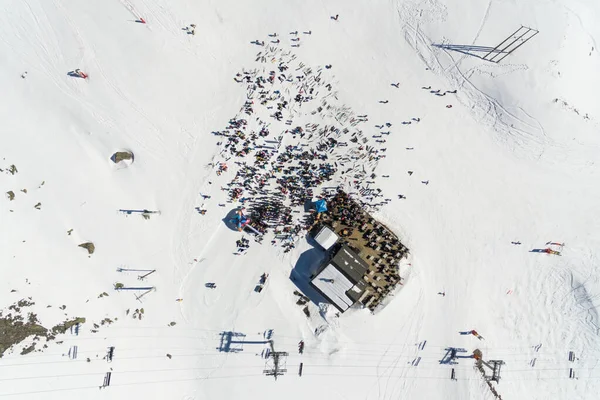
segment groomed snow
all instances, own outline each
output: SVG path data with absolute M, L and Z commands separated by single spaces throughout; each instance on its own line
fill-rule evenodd
M 0 300 L 4 317 L 11 304 L 30 296 L 36 304 L 29 308 L 47 328 L 77 315 L 87 319 L 78 336 L 66 332 L 40 352 L 18 355 L 34 339 L 30 337 L 0 358 L 0 398 L 25 400 L 84 399 L 344 399 L 493 399 L 471 359 L 460 357 L 454 365 L 439 364 L 448 347 L 482 350 L 485 359 L 505 360 L 497 390 L 504 399 L 596 399 L 600 390 L 599 250 L 600 246 L 600 109 L 596 98 L 600 88 L 600 2 L 589 0 L 534 1 L 416 0 L 399 1 L 311 0 L 198 1 L 180 0 L 22 0 L 0 2 L 0 193 L 14 192 L 16 198 L 0 200 Z M 336 319 L 334 307 L 309 302 L 307 319 L 294 290 L 319 298 L 293 276 L 309 276 L 305 269 L 318 263 L 322 253 L 300 236 L 293 251 L 254 241 L 244 255 L 234 255 L 239 234 L 222 221 L 235 206 L 221 189 L 236 176 L 236 159 L 227 160 L 213 132 L 225 129 L 230 119 L 242 114 L 247 90 L 232 79 L 244 69 L 276 69 L 277 64 L 255 62 L 260 47 L 249 42 L 256 40 L 270 42 L 274 32 L 299 63 L 322 70 L 337 96 L 335 103 L 369 119 L 359 127 L 369 139 L 385 130 L 387 157 L 379 161 L 371 186 L 392 200 L 372 213 L 410 248 L 411 257 L 400 271 L 405 283 L 385 308 L 373 316 L 366 310 L 351 310 Z M 522 24 L 541 32 L 499 64 L 431 46 L 437 43 L 494 47 Z M 265 331 L 272 329 L 275 350 L 288 352 L 286 374 L 276 379 L 264 376 Z M 219 351 L 222 331 L 246 334 L 236 353 Z M 114 283 L 157 287 L 138 301 L 133 293 L 113 291 Z M 118 148 L 133 151 L 136 162 L 117 169 L 109 158 Z M 550 241 L 565 242 L 561 256 L 532 252 Z M 161 210 L 148 219 L 116 212 L 120 209 Z M 133 271 L 117 272 L 117 268 L 157 270 L 141 282 Z M 352 177 L 339 172 L 329 186 L 351 185 Z M 270 275 L 261 294 L 253 290 L 264 272 Z M 90 76 L 85 80 L 66 75 L 78 67 Z M 96 246 L 93 256 L 77 246 L 89 240 Z M 215 164 L 228 161 L 228 172 L 216 176 Z M 486 340 L 458 334 L 475 328 Z M 109 346 L 116 347 L 112 364 L 103 359 Z M 298 31 L 301 47 L 292 47 L 291 31 Z M 111 386 L 99 390 L 108 371 L 112 371 Z M 66 356 L 72 346 L 78 346 L 78 359 Z M 106 317 L 115 322 L 91 330 Z M 299 340 L 306 342 L 302 356 L 296 351 Z M 182 30 L 196 23 L 195 36 Z M 141 307 L 144 311 L 142 320 L 131 317 Z M 270 121 L 270 112 L 262 109 L 260 117 Z M 288 136 L 283 145 L 298 144 Z

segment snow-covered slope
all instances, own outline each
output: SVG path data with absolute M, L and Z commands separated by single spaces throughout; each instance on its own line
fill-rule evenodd
M 78 335 L 68 332 L 25 356 L 18 353 L 34 341 L 31 336 L 0 358 L 0 398 L 39 399 L 103 398 L 208 399 L 397 399 L 493 399 L 471 359 L 459 359 L 456 365 L 439 364 L 449 347 L 482 350 L 485 359 L 505 360 L 497 390 L 504 399 L 596 399 L 600 358 L 598 305 L 600 224 L 599 149 L 600 114 L 594 96 L 600 87 L 598 50 L 600 5 L 590 0 L 519 1 L 273 1 L 111 0 L 107 1 L 23 0 L 0 3 L 0 158 L 0 192 L 15 194 L 0 201 L 0 306 L 5 317 L 10 305 L 29 296 L 36 304 L 21 310 L 35 313 L 43 326 L 52 327 L 71 317 L 86 317 Z M 273 138 L 298 124 L 335 124 L 335 113 L 343 109 L 349 116 L 368 115 L 368 121 L 355 125 L 376 149 L 386 148 L 386 157 L 364 166 L 375 169 L 375 184 L 390 201 L 373 212 L 410 248 L 411 256 L 401 268 L 405 283 L 382 311 L 353 310 L 337 318 L 333 309 L 311 303 L 309 319 L 296 304 L 299 284 L 289 278 L 299 259 L 317 261 L 321 255 L 301 235 L 290 253 L 268 236 L 261 244 L 252 241 L 244 255 L 234 255 L 240 234 L 222 222 L 236 205 L 223 189 L 239 168 L 214 132 L 224 131 L 231 119 L 247 118 L 249 123 L 268 121 Z M 232 79 L 244 71 L 268 76 L 285 59 L 294 73 L 300 65 L 319 72 L 332 91 L 320 85 L 314 101 L 288 111 L 294 126 L 272 120 L 273 111 L 255 103 L 253 115 L 244 114 L 248 88 Z M 435 44 L 495 46 L 523 24 L 541 32 L 498 64 L 431 46 Z M 287 373 L 276 380 L 265 376 L 265 337 L 271 329 L 275 350 L 288 352 Z M 236 351 L 219 351 L 224 332 L 240 333 L 246 343 L 232 345 Z M 134 152 L 134 162 L 126 168 L 113 164 L 111 155 L 122 148 Z M 132 292 L 112 290 L 114 284 L 156 287 L 138 301 Z M 564 242 L 561 257 L 529 251 L 545 248 L 548 241 Z M 117 212 L 121 209 L 160 210 L 146 219 Z M 384 145 L 372 138 L 386 121 L 392 124 Z M 353 185 L 341 170 L 324 186 Z M 334 109 L 328 114 L 309 114 L 324 98 Z M 270 276 L 261 294 L 253 290 L 265 271 Z M 117 268 L 157 270 L 141 282 L 137 272 Z M 316 144 L 286 135 L 283 145 Z M 298 87 L 282 83 L 282 93 L 293 98 Z M 92 256 L 77 245 L 89 240 L 96 246 Z M 78 68 L 90 75 L 86 80 L 66 75 Z M 112 364 L 103 359 L 110 345 L 115 347 Z M 486 340 L 458 333 L 476 329 Z M 217 176 L 216 166 L 227 161 L 229 169 Z M 306 341 L 304 355 L 296 352 L 299 340 Z M 98 390 L 110 370 L 111 385 Z M 75 360 L 67 354 L 75 345 L 79 351 Z M 273 58 L 256 61 L 259 52 Z M 571 367 L 577 379 L 568 379 Z

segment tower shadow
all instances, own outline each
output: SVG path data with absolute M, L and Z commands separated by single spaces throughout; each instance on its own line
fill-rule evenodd
M 481 55 L 475 52 L 480 52 L 483 54 L 497 53 L 501 53 L 501 51 L 497 50 L 493 47 L 485 46 L 463 45 L 445 44 L 435 44 L 435 43 L 431 45 L 438 48 L 457 52 L 484 60 L 489 61 Z

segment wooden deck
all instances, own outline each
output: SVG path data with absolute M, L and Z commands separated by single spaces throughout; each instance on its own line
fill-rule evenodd
M 399 263 L 402 258 L 407 256 L 408 250 L 392 232 L 365 212 L 360 205 L 349 198 L 345 192 L 340 191 L 332 198 L 328 199 L 328 211 L 322 214 L 316 222 L 317 226 L 327 225 L 332 228 L 342 241 L 348 244 L 370 266 L 368 271 L 362 278 L 368 284 L 365 293 L 359 301 L 373 311 L 377 306 L 402 280 L 399 274 Z

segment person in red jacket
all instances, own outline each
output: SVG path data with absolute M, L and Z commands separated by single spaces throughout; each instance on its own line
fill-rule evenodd
M 484 340 L 484 339 L 481 335 L 480 336 L 476 330 L 472 330 L 471 333 L 472 335 L 476 337 L 480 340 Z

